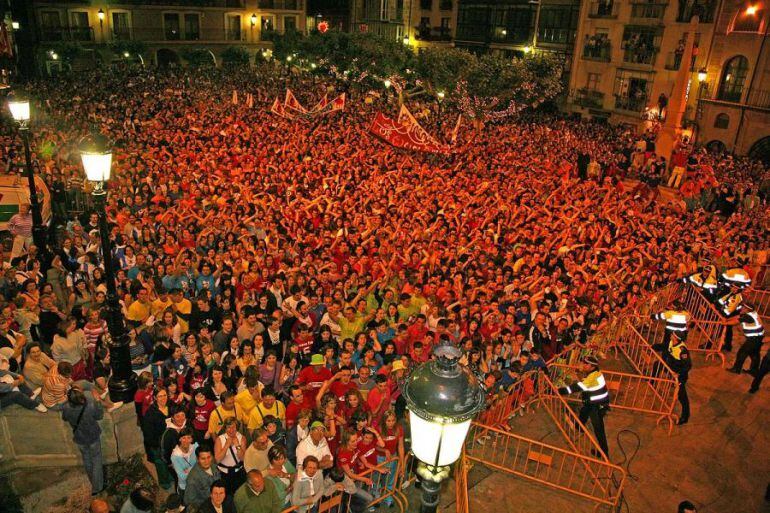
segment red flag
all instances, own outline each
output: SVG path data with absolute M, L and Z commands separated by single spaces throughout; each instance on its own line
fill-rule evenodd
M 346 97 L 346 93 L 343 93 L 333 100 L 331 110 L 333 111 L 344 110 Z
M 13 54 L 13 51 L 6 25 L 5 23 L 0 23 L 0 55 L 6 55 L 12 58 Z
M 304 108 L 298 101 L 290 89 L 286 89 L 286 95 L 284 103 L 284 107 L 288 109 L 292 109 L 300 113 L 305 114 L 307 113 L 307 109 Z
M 294 116 L 288 112 L 287 112 L 285 108 L 277 98 L 276 98 L 273 103 L 271 107 L 271 112 L 279 116 L 289 119 L 293 119 Z
M 328 102 L 328 94 L 324 94 L 323 98 L 319 101 L 319 103 L 310 111 L 313 113 L 318 113 L 320 112 L 327 106 Z

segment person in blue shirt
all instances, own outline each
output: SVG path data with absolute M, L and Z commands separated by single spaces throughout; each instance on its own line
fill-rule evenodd
M 173 352 L 171 357 L 165 361 L 165 365 L 167 368 L 172 369 L 179 375 L 185 376 L 189 367 L 189 364 L 183 355 L 181 346 L 175 345 L 173 348 Z
M 218 290 L 217 280 L 212 271 L 211 265 L 205 262 L 201 266 L 200 273 L 195 280 L 195 288 L 197 293 L 205 291 L 210 291 L 212 298 L 216 297 Z
M 380 344 L 384 346 L 386 342 L 390 341 L 397 335 L 394 329 L 388 325 L 387 321 L 383 320 L 377 324 L 376 332 L 377 330 L 377 338 Z

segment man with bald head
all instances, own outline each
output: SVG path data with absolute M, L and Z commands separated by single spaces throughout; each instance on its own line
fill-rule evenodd
M 237 513 L 280 513 L 284 502 L 284 498 L 280 497 L 275 486 L 271 480 L 266 480 L 260 471 L 253 469 L 247 474 L 247 481 L 236 492 L 234 496 L 234 501 Z
M 106 501 L 102 499 L 97 498 L 92 500 L 89 506 L 89 513 L 110 513 L 110 509 L 109 505 Z

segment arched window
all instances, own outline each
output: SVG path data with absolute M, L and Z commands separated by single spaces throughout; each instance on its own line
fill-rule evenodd
M 766 165 L 770 165 L 770 136 L 761 139 L 755 142 L 750 149 L 748 153 L 748 156 L 755 159 L 760 160 Z
M 729 125 L 729 116 L 724 113 L 720 113 L 715 117 L 714 127 L 720 129 L 727 129 Z
M 723 72 L 720 83 L 717 99 L 732 102 L 740 102 L 745 82 L 747 77 L 749 64 L 747 58 L 743 56 L 735 56 L 726 62 L 723 68 Z

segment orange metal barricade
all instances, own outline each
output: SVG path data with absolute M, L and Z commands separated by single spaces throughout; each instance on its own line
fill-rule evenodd
M 770 322 L 770 291 L 757 288 L 751 288 L 742 293 L 743 299 L 755 309 L 762 319 L 763 323 Z
M 465 449 L 463 449 L 461 456 L 455 466 L 455 481 L 456 513 L 469 513 L 469 498 L 467 476 L 469 468 L 466 456 Z
M 717 357 L 724 368 L 725 358 L 721 352 L 727 324 L 735 324 L 736 319 L 725 319 L 711 302 L 710 303 L 696 287 L 688 286 L 683 292 L 681 299 L 684 307 L 690 314 L 695 327 L 688 338 L 688 349 L 692 352 L 704 353 L 707 360 Z
M 670 435 L 679 415 L 673 414 L 678 397 L 678 380 L 645 376 L 614 371 L 602 370 L 610 394 L 611 408 L 656 416 L 658 425 L 663 421 L 668 421 L 668 432 Z M 553 382 L 558 385 L 567 384 L 571 381 L 570 377 L 579 375 L 579 367 L 554 364 L 548 367 Z M 579 398 L 570 396 L 565 398 L 568 402 L 579 403 Z
M 390 498 L 399 509 L 400 513 L 404 513 L 408 507 L 408 501 L 402 490 L 403 481 L 405 474 L 406 463 L 399 460 L 396 455 L 373 469 L 368 469 L 361 474 L 373 480 L 372 484 L 362 488 L 374 496 L 374 500 L 368 506 L 373 507 Z M 318 506 L 318 513 L 341 513 L 350 511 L 350 504 L 351 496 L 340 492 L 335 492 L 321 500 Z M 297 506 L 292 506 L 285 509 L 280 513 L 295 513 L 301 508 Z M 390 477 L 391 466 L 395 467 L 395 475 L 391 481 Z M 357 482 L 357 486 L 361 486 L 361 482 Z M 380 472 L 385 470 L 389 472 Z

